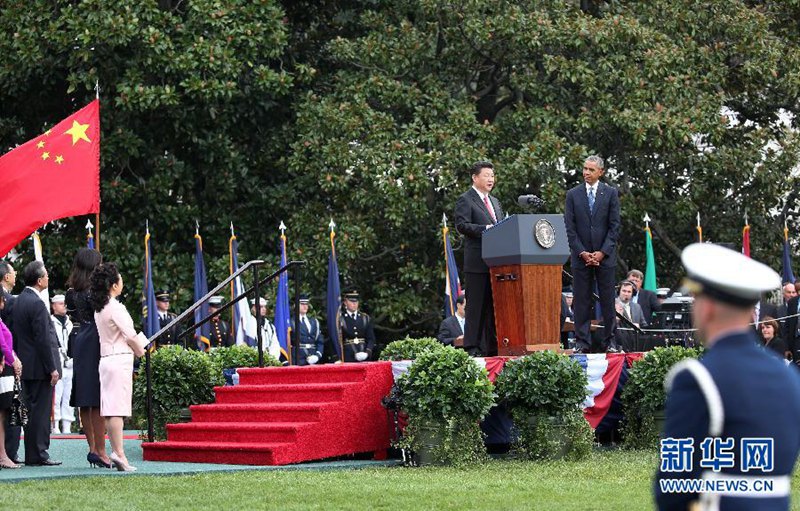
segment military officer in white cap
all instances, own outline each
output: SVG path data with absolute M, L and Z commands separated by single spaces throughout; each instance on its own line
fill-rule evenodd
M 261 321 L 261 331 L 263 351 L 274 357 L 276 360 L 280 360 L 281 351 L 279 342 L 275 328 L 271 321 L 267 318 L 268 308 L 268 301 L 264 298 L 259 298 L 258 303 L 260 307 Z M 245 329 L 247 336 L 255 340 L 257 337 L 255 309 L 257 303 L 255 298 L 250 300 L 253 315 L 250 317 Z
M 322 334 L 319 321 L 308 314 L 310 307 L 310 297 L 306 294 L 299 295 L 299 312 L 300 326 L 298 331 L 299 337 L 299 345 L 296 350 L 296 354 L 295 361 L 297 365 L 313 365 L 318 363 L 322 357 L 324 348 L 325 338 Z M 292 326 L 295 320 L 292 317 Z
M 210 323 L 210 335 L 209 339 L 211 348 L 218 347 L 225 347 L 233 345 L 233 339 L 231 335 L 231 330 L 228 322 L 224 320 L 221 314 L 213 317 Z M 222 307 L 224 300 L 223 296 L 215 295 L 210 298 L 208 302 L 208 311 L 210 315 Z
M 661 461 L 654 488 L 657 505 L 662 510 L 708 509 L 719 510 L 789 510 L 790 479 L 800 448 L 800 373 L 760 345 L 750 326 L 754 306 L 763 292 L 780 288 L 780 278 L 772 269 L 737 252 L 713 244 L 692 244 L 683 251 L 682 261 L 687 273 L 686 286 L 695 296 L 692 314 L 694 326 L 708 350 L 700 360 L 686 360 L 676 365 L 667 377 L 666 421 L 661 442 Z M 701 486 L 679 492 L 672 484 L 688 479 L 702 482 Z M 767 479 L 772 483 L 758 484 Z

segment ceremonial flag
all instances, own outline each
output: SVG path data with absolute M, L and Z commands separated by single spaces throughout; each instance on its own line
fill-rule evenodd
M 455 314 L 457 306 L 456 302 L 458 297 L 462 292 L 454 255 L 449 237 L 449 230 L 446 223 L 446 215 L 443 213 L 443 226 L 442 230 L 444 247 L 445 265 L 446 272 L 445 293 L 444 317 L 447 318 Z
M 99 100 L 95 100 L 85 107 L 62 121 L 49 130 L 0 157 L 0 180 L 3 184 L 3 192 L 0 196 L 0 210 L 5 213 L 0 224 L 0 254 L 6 254 L 17 244 L 47 222 L 67 217 L 99 212 L 99 144 L 100 138 L 99 115 Z
M 788 235 L 788 226 L 785 220 L 784 232 L 784 236 L 782 266 L 782 282 L 786 283 L 790 282 L 794 284 L 795 280 L 792 269 L 792 265 L 791 254 Z
M 194 303 L 200 301 L 208 292 L 207 278 L 204 260 L 202 241 L 198 227 L 195 237 L 196 252 L 195 257 L 194 280 Z M 195 342 L 198 349 L 207 352 L 210 348 L 210 323 L 206 323 L 195 330 Z M 208 307 L 208 303 L 204 301 L 194 312 L 194 321 L 196 323 L 206 318 L 209 314 Z
M 702 228 L 701 225 L 700 214 L 698 211 L 697 216 L 697 222 L 696 229 L 698 236 L 698 242 L 701 243 L 703 242 Z
M 341 309 L 341 300 L 340 277 L 335 249 L 335 224 L 331 218 L 330 225 L 330 237 L 331 249 L 328 262 L 327 292 L 326 301 L 327 325 L 330 338 L 339 360 L 343 361 L 343 350 L 340 337 L 339 324 Z
M 279 342 L 281 353 L 285 359 L 290 361 L 288 346 L 288 340 L 291 334 L 291 330 L 288 287 L 288 276 L 287 272 L 282 272 L 279 276 L 278 286 L 275 309 L 274 325 Z M 286 238 L 285 234 L 286 226 L 282 221 L 279 228 L 281 232 L 280 241 L 280 263 L 279 267 L 283 267 L 287 264 L 286 251 Z
M 33 244 L 35 260 L 43 263 L 43 257 L 41 241 L 37 230 L 31 236 Z M 50 309 L 50 305 L 49 288 L 45 288 L 39 293 L 40 297 L 43 300 L 49 312 Z
M 94 227 L 90 220 L 87 220 L 86 228 L 88 232 L 87 235 L 87 246 L 88 248 L 93 250 L 95 249 L 95 245 L 94 236 L 92 232 L 92 228 Z
M 255 331 L 248 332 L 247 325 L 254 325 L 255 321 L 248 306 L 248 300 L 245 298 L 238 301 L 233 309 L 233 327 L 235 334 L 236 344 L 239 345 L 245 344 L 251 346 L 256 346 L 257 340 Z M 234 232 L 233 226 L 231 223 L 231 236 L 229 242 L 230 266 L 230 272 L 231 276 L 239 268 L 238 261 L 238 242 Z M 235 278 L 231 285 L 231 300 L 243 294 L 245 290 L 240 276 Z
M 146 234 L 144 239 L 145 255 L 142 305 L 143 327 L 143 333 L 149 338 L 156 334 L 160 328 L 160 324 L 158 316 L 152 277 L 152 261 L 149 226 L 146 229 Z
M 647 226 L 645 229 L 646 245 L 646 254 L 645 277 L 643 285 L 644 289 L 655 292 L 657 288 L 656 266 L 655 262 L 651 229 Z
M 742 252 L 747 258 L 751 257 L 750 252 L 750 227 L 747 219 L 747 215 L 745 215 L 745 225 L 742 232 Z

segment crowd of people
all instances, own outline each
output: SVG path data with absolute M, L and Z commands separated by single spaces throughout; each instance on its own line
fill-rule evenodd
M 49 455 L 51 433 L 71 433 L 76 418 L 73 410 L 77 409 L 88 446 L 87 461 L 91 466 L 133 471 L 123 449 L 123 422 L 131 413 L 134 356 L 142 356 L 148 338 L 135 332 L 130 314 L 116 299 L 123 290 L 123 281 L 114 263 L 103 263 L 99 252 L 83 247 L 76 254 L 64 294 L 56 294 L 50 299 L 51 315 L 43 293 L 50 288 L 48 271 L 42 261 L 33 261 L 22 269 L 23 290 L 17 295 L 10 294 L 16 284 L 16 271 L 8 261 L 0 261 L 0 348 L 3 371 L 0 377 L 0 428 L 4 441 L 0 449 L 0 469 L 15 469 L 21 466 L 54 466 L 62 464 Z M 20 459 L 20 438 L 24 429 L 24 459 Z M 106 431 L 110 437 L 111 453 L 107 453 L 105 443 Z

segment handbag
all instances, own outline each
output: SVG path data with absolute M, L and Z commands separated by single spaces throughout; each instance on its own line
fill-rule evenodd
M 19 378 L 15 378 L 15 380 L 11 406 L 8 421 L 10 426 L 19 426 L 21 427 L 27 425 L 28 421 L 28 411 L 26 406 L 22 402 L 20 398 L 21 390 L 20 382 Z

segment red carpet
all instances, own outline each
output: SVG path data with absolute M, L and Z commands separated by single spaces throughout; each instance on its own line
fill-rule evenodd
M 192 422 L 167 425 L 167 442 L 143 443 L 143 458 L 147 461 L 168 461 L 260 465 L 282 465 L 365 452 L 380 452 L 389 447 L 390 422 L 387 412 L 379 403 L 389 392 L 393 381 L 390 361 L 369 363 L 292 367 L 247 368 L 239 370 L 240 385 L 231 387 L 216 387 L 216 403 L 191 406 Z

